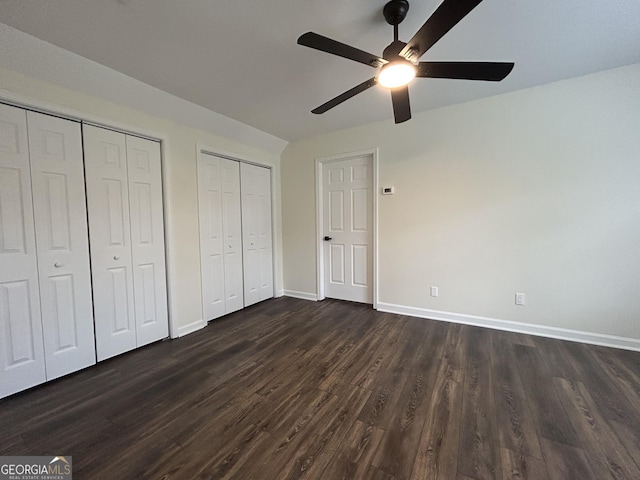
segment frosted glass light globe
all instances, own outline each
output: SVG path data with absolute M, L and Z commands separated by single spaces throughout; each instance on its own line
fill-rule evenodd
M 400 61 L 395 61 L 383 66 L 379 73 L 377 80 L 380 85 L 387 88 L 397 88 L 408 84 L 415 76 L 416 70 L 414 65 L 407 61 L 399 60 Z

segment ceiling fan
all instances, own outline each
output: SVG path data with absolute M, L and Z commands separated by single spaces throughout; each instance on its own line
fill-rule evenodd
M 379 69 L 377 75 L 354 87 L 311 111 L 315 114 L 321 114 L 377 84 L 390 89 L 394 114 L 395 124 L 409 120 L 411 116 L 408 88 L 408 83 L 415 77 L 500 81 L 510 73 L 515 64 L 503 62 L 418 62 L 420 57 L 483 0 L 445 0 L 427 20 L 408 43 L 398 40 L 398 26 L 405 18 L 409 8 L 408 0 L 391 0 L 384 6 L 383 14 L 387 22 L 394 26 L 394 40 L 385 48 L 381 57 L 372 54 L 312 32 L 305 33 L 298 38 L 297 43 L 312 48 L 368 65 Z

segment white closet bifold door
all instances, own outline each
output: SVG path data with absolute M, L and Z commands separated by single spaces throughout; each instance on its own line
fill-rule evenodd
M 240 170 L 238 162 L 201 152 L 198 163 L 198 181 L 202 290 L 204 319 L 207 321 L 243 308 L 243 297 L 242 246 L 240 201 Z
M 200 237 L 201 273 L 203 308 L 203 314 L 205 322 L 219 317 L 225 314 L 225 283 L 224 260 L 224 244 L 222 210 L 222 201 L 221 158 L 200 152 L 198 164 L 198 186 Z
M 222 171 L 222 201 L 224 245 L 225 283 L 225 310 L 226 314 L 242 309 L 244 305 L 243 292 L 242 236 L 241 214 L 240 177 L 240 167 L 239 162 L 225 159 L 221 160 Z
M 46 381 L 39 292 L 29 159 L 26 114 L 24 110 L 0 104 L 0 398 Z
M 38 265 L 47 378 L 49 380 L 89 366 L 96 363 L 90 270 L 81 131 L 80 123 L 32 112 L 27 112 Z
M 89 226 L 91 250 L 91 268 L 93 283 L 97 357 L 102 360 L 136 348 L 137 343 L 134 304 L 129 197 L 125 134 L 92 126 L 84 125 L 83 130 L 85 153 L 85 164 Z
M 241 163 L 242 212 L 243 252 L 244 272 L 244 287 L 245 307 L 274 296 L 273 284 L 272 222 L 271 205 L 271 174 L 270 169 L 253 165 Z
M 160 143 L 127 135 L 126 140 L 129 192 L 133 282 L 137 340 L 138 347 L 154 342 L 168 336 L 168 319 L 166 285 L 164 236 L 162 198 L 162 184 Z
M 85 161 L 95 314 L 97 357 L 102 360 L 164 338 L 168 335 L 168 313 L 167 304 L 160 144 L 156 142 L 92 126 L 84 126 Z

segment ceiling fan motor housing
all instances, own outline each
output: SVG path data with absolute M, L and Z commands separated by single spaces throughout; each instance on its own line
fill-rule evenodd
M 400 24 L 405 18 L 409 9 L 409 4 L 407 0 L 392 0 L 386 4 L 383 9 L 383 14 L 387 23 L 394 26 Z
M 390 62 L 400 59 L 405 60 L 405 57 L 400 56 L 400 53 L 404 47 L 405 47 L 406 43 L 398 40 L 396 40 L 390 44 L 384 49 L 383 54 L 384 59 Z

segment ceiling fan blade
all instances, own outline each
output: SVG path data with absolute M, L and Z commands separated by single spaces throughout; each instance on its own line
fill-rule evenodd
M 512 70 L 515 63 L 499 62 L 420 62 L 417 67 L 416 77 L 442 78 L 453 79 L 479 80 L 492 81 L 502 81 Z
M 374 77 L 341 94 L 320 106 L 310 111 L 315 114 L 322 114 L 352 97 L 374 86 L 377 82 Z
M 402 50 L 399 54 L 415 62 L 419 58 L 483 0 L 445 0 L 435 11 Z
M 299 37 L 297 41 L 298 44 L 362 63 L 377 68 L 389 62 L 377 56 L 323 36 L 312 32 L 307 32 Z
M 407 86 L 391 89 L 391 93 L 395 123 L 397 124 L 409 120 L 411 117 L 411 113 L 408 89 L 408 85 Z

